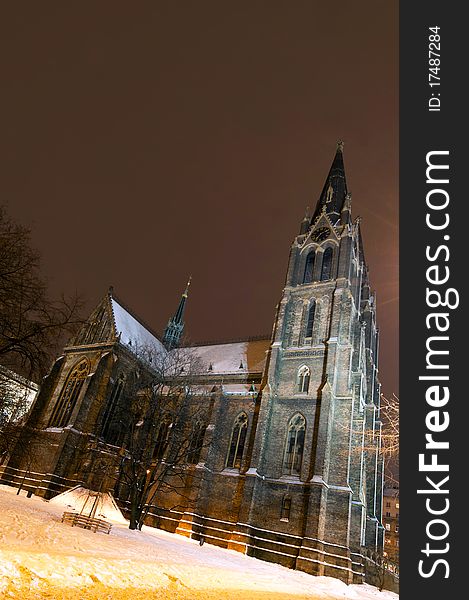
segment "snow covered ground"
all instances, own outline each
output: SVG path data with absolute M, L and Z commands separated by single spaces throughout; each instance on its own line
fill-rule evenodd
M 0 598 L 30 599 L 93 600 L 98 599 L 243 600 L 349 600 L 396 600 L 398 596 L 390 592 L 380 592 L 375 588 L 365 585 L 346 585 L 332 578 L 316 577 L 248 557 L 234 551 L 220 549 L 205 543 L 202 547 L 195 541 L 147 527 L 140 531 L 131 531 L 122 523 L 114 523 L 111 535 L 84 530 L 61 523 L 63 506 L 46 502 L 39 498 L 16 494 L 16 489 L 0 485 Z

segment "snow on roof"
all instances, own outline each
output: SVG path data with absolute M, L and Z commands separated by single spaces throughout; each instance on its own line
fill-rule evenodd
M 160 340 L 125 309 L 115 298 L 111 298 L 111 302 L 116 328 L 116 335 L 120 335 L 120 343 L 136 353 L 140 349 L 154 349 L 163 352 L 167 352 Z
M 191 348 L 191 352 L 201 361 L 208 373 L 219 374 L 245 374 L 254 372 L 259 373 L 264 370 L 266 358 L 266 353 L 270 344 L 269 338 L 260 340 L 226 343 L 202 346 L 196 346 Z
M 95 492 L 76 485 L 75 487 L 64 492 L 54 497 L 49 501 L 51 504 L 61 506 L 65 511 L 74 512 L 90 516 L 93 509 L 95 509 L 95 517 L 112 521 L 124 524 L 128 524 L 112 496 L 109 492 Z

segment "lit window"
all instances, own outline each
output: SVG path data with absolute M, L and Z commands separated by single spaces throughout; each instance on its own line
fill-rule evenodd
M 390 525 L 391 524 L 387 523 L 385 525 L 386 530 L 389 531 L 390 531 Z
M 324 252 L 323 256 L 321 274 L 321 281 L 325 281 L 331 279 L 332 267 L 333 251 L 331 247 L 328 247 Z
M 303 282 L 304 284 L 311 283 L 313 279 L 313 273 L 315 256 L 315 252 L 311 251 L 313 252 L 310 252 L 306 260 Z
M 395 506 L 397 510 L 398 508 L 399 510 L 399 504 L 397 501 Z
M 120 376 L 114 384 L 111 394 L 107 403 L 102 422 L 100 435 L 108 444 L 117 444 L 120 439 L 122 431 L 122 418 L 116 418 L 118 410 L 118 406 L 125 382 L 124 376 Z
M 232 431 L 230 443 L 226 463 L 226 467 L 231 468 L 240 468 L 246 438 L 248 419 L 246 413 L 240 413 L 235 420 Z
M 300 475 L 304 445 L 305 433 L 305 418 L 300 414 L 295 414 L 290 420 L 288 427 L 287 437 L 284 456 L 283 469 L 283 474 L 296 475 Z
M 310 378 L 310 369 L 306 366 L 301 366 L 298 372 L 298 392 L 303 393 L 307 393 L 309 388 Z
M 159 460 L 163 459 L 168 442 L 169 435 L 170 429 L 170 423 L 167 421 L 163 421 L 159 426 L 155 441 L 155 445 L 153 453 L 153 460 Z
M 312 337 L 315 312 L 315 302 L 316 301 L 312 300 L 308 313 L 308 315 L 306 327 L 306 336 L 304 337 L 308 338 Z
M 49 421 L 49 426 L 60 427 L 66 426 L 69 422 L 71 415 L 83 386 L 85 380 L 89 372 L 89 364 L 87 359 L 84 359 L 74 366 L 69 375 L 63 388 Z
M 205 431 L 205 426 L 199 422 L 196 422 L 192 430 L 190 442 L 188 450 L 188 462 L 191 464 L 198 464 L 202 448 Z

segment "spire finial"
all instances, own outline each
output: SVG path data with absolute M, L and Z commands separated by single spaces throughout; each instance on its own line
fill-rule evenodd
M 344 146 L 344 142 L 341 140 L 337 142 L 337 151 L 343 152 Z
M 188 293 L 192 278 L 192 275 L 190 275 L 190 276 L 187 283 L 186 288 L 183 294 L 183 297 L 187 298 L 188 297 Z

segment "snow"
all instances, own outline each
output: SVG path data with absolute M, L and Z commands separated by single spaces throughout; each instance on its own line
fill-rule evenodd
M 338 580 L 325 577 L 315 577 L 207 544 L 200 546 L 196 541 L 155 529 L 144 527 L 142 531 L 130 531 L 125 524 L 114 523 L 110 535 L 88 531 L 62 523 L 61 518 L 64 508 L 60 502 L 47 502 L 37 497 L 28 498 L 22 494 L 18 496 L 15 488 L 0 485 L 0 597 L 31 600 L 43 598 L 69 600 L 126 599 L 231 600 L 396 600 L 398 596 L 390 592 L 381 592 L 368 585 L 346 585 Z
M 110 493 L 93 493 L 79 485 L 56 496 L 50 500 L 50 504 L 60 506 L 62 511 L 73 512 L 87 516 L 91 516 L 94 508 L 94 516 L 98 519 L 104 519 L 114 523 L 126 524 L 126 520 L 114 500 Z
M 218 344 L 192 347 L 191 351 L 200 359 L 206 370 L 213 374 L 245 374 L 248 372 L 262 372 L 265 366 L 266 354 L 270 344 L 270 339 L 260 340 Z
M 120 334 L 120 339 L 121 343 L 136 353 L 140 350 L 155 350 L 159 352 L 166 352 L 161 341 L 127 311 L 124 307 L 119 304 L 115 298 L 111 299 L 116 329 L 116 335 Z

